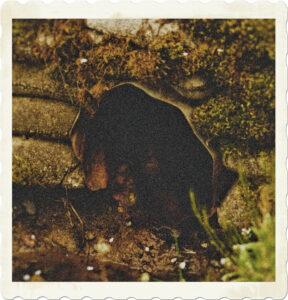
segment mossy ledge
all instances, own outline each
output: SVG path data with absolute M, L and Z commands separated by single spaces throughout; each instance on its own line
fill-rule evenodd
M 275 23 L 273 19 L 212 20 L 157 20 L 152 25 L 159 24 L 158 32 L 164 26 L 170 26 L 173 30 L 162 30 L 162 34 L 147 37 L 147 32 L 139 30 L 136 39 L 130 36 L 116 35 L 110 32 L 100 32 L 90 27 L 88 20 L 13 20 L 13 60 L 43 64 L 49 67 L 49 75 L 62 81 L 64 85 L 76 86 L 78 91 L 77 102 L 92 114 L 96 111 L 102 94 L 120 82 L 133 81 L 157 85 L 157 82 L 165 82 L 168 86 L 181 87 L 181 82 L 195 74 L 201 74 L 213 87 L 214 93 L 209 101 L 195 108 L 191 121 L 206 140 L 217 138 L 227 151 L 234 150 L 251 153 L 273 149 L 275 133 Z

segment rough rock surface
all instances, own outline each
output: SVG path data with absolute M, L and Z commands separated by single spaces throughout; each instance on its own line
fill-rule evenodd
M 12 90 L 13 94 L 16 95 L 38 97 L 54 99 L 74 103 L 76 99 L 77 95 L 76 89 L 64 83 L 57 80 L 51 78 L 48 74 L 47 70 L 44 66 L 38 65 L 29 65 L 13 62 L 12 83 L 13 81 Z
M 225 165 L 230 168 L 236 171 L 240 171 L 244 173 L 247 177 L 264 177 L 271 176 L 272 172 L 272 171 L 275 167 L 274 165 L 273 152 L 266 152 L 262 151 L 259 155 L 252 156 L 244 158 L 241 158 L 236 156 L 231 155 L 227 156 L 224 160 Z
M 83 177 L 80 170 L 77 174 L 74 170 L 79 166 L 69 145 L 48 141 L 40 140 L 32 138 L 27 139 L 19 137 L 13 137 L 13 183 L 33 185 L 34 184 L 45 186 L 54 187 L 62 184 L 64 186 L 68 188 L 79 188 L 84 187 Z
M 259 213 L 263 215 L 268 212 L 273 213 L 273 204 L 274 195 L 272 187 L 273 181 L 273 173 L 275 169 L 273 156 L 273 152 L 261 152 L 259 155 L 242 158 L 232 155 L 228 155 L 224 160 L 224 164 L 231 169 L 236 171 L 240 174 L 239 179 L 228 193 L 218 210 L 218 221 L 222 227 L 230 226 L 232 221 L 237 227 L 244 228 L 251 225 L 251 221 L 255 220 Z
M 25 115 L 20 109 L 30 110 L 29 105 L 35 104 L 34 111 L 36 112 L 42 101 L 45 108 L 52 102 L 48 98 L 75 103 L 77 98 L 77 89 L 69 86 L 64 82 L 48 76 L 49 70 L 40 66 L 26 65 L 13 62 L 13 95 L 40 97 L 43 100 L 28 100 L 23 107 L 18 109 L 16 104 L 13 108 L 13 127 L 14 133 L 25 134 L 26 130 L 31 134 L 35 133 L 47 138 L 67 138 L 67 131 L 76 110 L 63 104 L 55 104 L 49 111 L 39 118 L 34 114 L 28 122 L 29 114 Z M 174 22 L 163 24 L 156 20 L 119 20 L 86 20 L 87 29 L 96 44 L 101 42 L 104 35 L 114 35 L 118 37 L 127 37 L 133 40 L 136 44 L 147 45 L 157 36 L 177 31 L 179 26 Z M 210 89 L 206 79 L 195 74 L 174 84 L 166 81 L 147 83 L 136 82 L 132 85 L 144 90 L 153 97 L 172 104 L 178 107 L 184 103 L 191 109 L 192 104 L 198 105 L 210 95 Z M 250 212 L 251 205 L 247 207 L 247 202 L 251 202 L 242 192 L 239 181 L 228 193 L 219 210 L 219 223 L 224 224 L 227 220 L 228 215 L 239 226 L 245 225 L 251 218 Z M 251 183 L 255 180 L 261 184 L 265 184 L 266 173 L 265 169 L 271 169 L 271 165 L 263 166 L 269 161 L 270 157 L 251 158 L 243 160 L 229 156 L 223 162 L 226 167 L 231 168 L 237 172 L 240 164 L 243 173 Z M 59 181 L 69 166 L 62 162 L 58 165 L 59 157 L 56 153 L 54 157 L 50 154 L 48 161 L 57 167 L 53 176 L 42 176 L 40 163 L 47 164 L 47 161 L 39 160 L 39 170 L 32 173 L 26 178 L 18 176 L 17 183 L 21 177 L 23 183 L 30 180 L 47 185 L 50 179 L 52 185 Z M 83 186 L 83 179 L 79 174 L 79 169 L 74 169 L 70 175 L 62 183 L 72 188 Z M 40 44 L 51 46 L 53 42 L 51 37 L 39 34 L 37 38 Z M 29 148 L 32 163 L 37 158 L 45 155 L 35 153 Z M 56 144 L 50 143 L 48 147 L 52 153 L 58 151 Z M 62 119 L 63 123 L 57 129 L 57 122 Z M 185 41 L 193 43 L 189 37 Z M 59 116 L 54 113 L 59 110 Z M 186 101 L 193 99 L 198 101 Z M 201 136 L 201 127 L 199 131 Z M 28 159 L 30 164 L 30 156 Z M 26 179 L 31 175 L 30 179 Z
M 239 184 L 236 184 L 229 192 L 218 211 L 217 210 L 218 216 L 218 221 L 222 227 L 229 227 L 231 224 L 231 219 L 237 227 L 245 228 L 250 225 L 251 219 L 251 207 L 249 207 L 247 201 L 243 195 L 242 190 Z
M 13 112 L 13 134 L 20 135 L 25 135 L 29 136 L 33 135 L 54 139 L 68 139 L 70 130 L 73 125 L 74 120 L 77 115 L 78 109 L 74 106 L 58 101 L 45 99 L 26 97 L 13 97 L 12 114 Z
M 136 42 L 140 44 L 152 42 L 154 37 L 164 35 L 171 32 L 177 32 L 179 29 L 179 25 L 172 21 L 170 23 L 162 24 L 158 20 L 148 19 L 87 19 L 86 23 L 89 28 L 93 29 L 100 34 L 115 35 L 118 37 L 128 37 L 132 39 Z
M 172 85 L 175 90 L 182 96 L 187 99 L 202 100 L 206 98 L 207 96 L 211 94 L 211 88 L 207 86 L 207 84 L 206 80 L 202 77 L 198 75 L 194 75 L 181 81 L 176 85 Z

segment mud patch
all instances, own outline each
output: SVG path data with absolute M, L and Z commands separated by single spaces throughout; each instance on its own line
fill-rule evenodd
M 112 281 L 139 281 L 144 280 L 179 281 L 180 267 L 186 281 L 201 281 L 206 279 L 209 273 L 209 280 L 217 279 L 218 270 L 211 265 L 210 260 L 219 259 L 214 248 L 208 244 L 207 238 L 199 225 L 193 218 L 187 219 L 177 226 L 165 225 L 160 211 L 150 215 L 140 214 L 136 217 L 127 220 L 117 210 L 117 203 L 107 191 L 91 192 L 86 189 L 79 191 L 68 192 L 62 189 L 23 188 L 18 186 L 13 186 L 13 281 L 20 281 Z M 84 224 L 84 239 L 79 220 L 72 214 L 68 215 L 64 199 L 71 203 Z

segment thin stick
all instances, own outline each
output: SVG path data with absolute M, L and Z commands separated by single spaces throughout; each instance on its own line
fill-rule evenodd
M 64 198 L 63 196 L 62 201 L 64 205 L 64 208 L 68 217 L 70 224 L 71 227 L 73 227 L 73 223 L 71 215 L 70 210 L 67 204 L 68 198 L 67 189 L 65 189 L 66 193 L 66 198 Z
M 85 234 L 84 225 L 85 225 L 83 221 L 72 204 L 73 203 L 69 203 L 71 209 L 78 220 L 80 224 L 81 228 L 82 238 L 82 243 L 84 244 L 85 241 L 85 237 L 84 232 Z

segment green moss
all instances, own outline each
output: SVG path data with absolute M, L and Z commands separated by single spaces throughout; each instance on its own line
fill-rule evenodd
M 14 20 L 13 28 L 14 59 L 21 60 L 21 53 L 17 52 L 18 46 L 26 43 L 32 46 L 31 60 L 48 64 L 51 71 L 51 76 L 57 77 L 66 84 L 76 85 L 79 91 L 78 102 L 92 114 L 97 110 L 98 102 L 103 92 L 119 82 L 129 80 L 138 80 L 144 82 L 163 80 L 174 85 L 194 73 L 203 73 L 215 90 L 214 96 L 206 103 L 195 109 L 192 121 L 205 138 L 219 137 L 221 144 L 228 148 L 252 151 L 264 149 L 270 149 L 274 148 L 275 114 L 275 20 L 264 19 L 200 20 L 193 20 L 178 20 L 180 27 L 179 31 L 155 38 L 151 43 L 144 46 L 138 45 L 128 38 L 118 38 L 114 36 L 104 36 L 100 44 L 95 45 L 88 34 L 83 20 L 53 20 L 25 21 Z M 53 43 L 41 43 L 35 39 L 36 35 L 51 35 Z M 186 40 L 192 40 L 198 47 L 193 47 Z M 86 63 L 81 63 L 82 58 L 88 59 Z M 169 20 L 158 20 L 162 23 L 169 22 Z M 188 55 L 184 56 L 185 51 Z
M 32 168 L 30 163 L 29 160 L 22 157 L 17 156 L 13 156 L 13 165 L 12 170 L 13 178 L 12 182 L 17 184 L 26 185 L 31 185 L 34 183 L 33 180 L 34 177 Z

